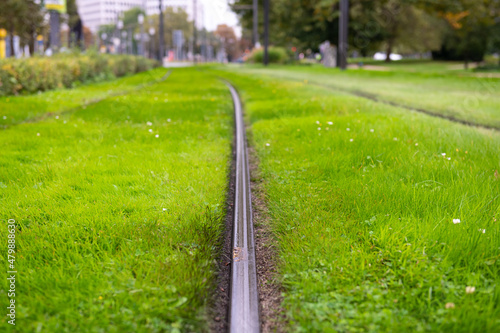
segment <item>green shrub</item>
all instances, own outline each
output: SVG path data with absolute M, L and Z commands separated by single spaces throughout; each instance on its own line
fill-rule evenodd
M 269 47 L 268 53 L 269 57 L 269 63 L 278 63 L 282 64 L 287 62 L 290 58 L 285 48 L 277 47 Z M 255 49 L 251 54 L 247 60 L 248 61 L 254 63 L 263 63 L 264 51 L 263 49 Z
M 69 88 L 81 83 L 106 80 L 115 77 L 119 77 L 145 71 L 158 66 L 158 62 L 141 57 L 125 55 L 105 55 L 94 52 L 89 52 L 85 54 L 62 54 L 51 57 L 36 57 L 24 59 L 8 59 L 0 60 L 0 96 L 32 93 L 60 88 Z

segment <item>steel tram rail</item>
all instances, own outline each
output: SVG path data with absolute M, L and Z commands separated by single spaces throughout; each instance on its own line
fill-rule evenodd
M 234 212 L 234 220 L 232 236 L 232 260 L 230 280 L 229 333 L 260 333 L 259 304 L 257 274 L 255 255 L 255 248 L 252 215 L 250 182 L 245 129 L 241 101 L 235 88 L 230 83 L 225 82 L 231 93 L 235 110 L 236 142 L 235 150 L 236 158 L 236 170 Z

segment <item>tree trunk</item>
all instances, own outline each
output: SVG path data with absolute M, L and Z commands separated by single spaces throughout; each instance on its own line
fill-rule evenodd
M 15 57 L 14 50 L 14 22 L 12 17 L 10 21 L 9 31 L 10 43 L 9 41 L 10 51 L 10 57 Z
M 36 33 L 34 28 L 32 28 L 30 32 L 30 37 L 28 42 L 30 55 L 33 56 L 34 56 L 35 50 L 36 37 Z
M 386 57 L 385 62 L 391 62 L 391 60 L 390 56 L 392 53 L 392 41 L 389 41 L 387 46 L 386 53 Z

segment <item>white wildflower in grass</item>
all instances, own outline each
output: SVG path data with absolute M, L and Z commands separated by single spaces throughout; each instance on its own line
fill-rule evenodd
M 151 133 L 154 131 L 151 129 L 147 130 Z
M 167 211 L 167 208 L 163 208 L 163 211 Z
M 448 156 L 447 160 L 451 160 L 450 156 L 449 158 Z
M 467 294 L 471 294 L 475 292 L 475 287 L 471 286 L 467 286 L 466 288 L 466 292 Z
M 5 116 L 3 116 L 3 119 L 6 120 L 8 118 Z
M 415 142 L 415 146 L 418 146 L 420 144 L 416 143 Z
M 450 302 L 448 303 L 446 303 L 445 308 L 447 309 L 451 309 L 455 308 L 455 304 Z
M 333 125 L 333 122 L 330 121 L 329 123 L 328 121 L 328 125 Z
M 65 119 L 63 123 L 66 124 L 67 122 Z
M 59 116 L 55 116 L 55 119 L 59 119 Z
M 315 121 L 317 122 L 315 123 L 319 125 L 321 123 L 319 121 Z
M 444 157 L 446 156 L 446 153 L 444 153 L 440 154 Z
M 167 122 L 171 122 L 171 119 L 167 119 Z
M 459 219 L 453 219 L 453 223 L 456 224 L 462 223 L 461 222 L 461 220 Z
M 478 229 L 478 231 L 482 232 L 484 234 L 486 230 L 484 229 Z
M 266 146 L 270 146 L 270 143 L 266 143 Z
M 370 129 L 370 132 L 373 133 L 374 131 L 374 129 Z
M 321 129 L 321 127 L 318 127 L 318 131 L 322 130 Z
M 151 121 L 150 123 L 148 120 L 147 125 L 148 126 L 152 126 L 153 125 Z
M 346 128 L 347 131 L 350 131 L 350 128 Z
M 40 136 L 40 133 L 37 133 L 37 136 Z
M 393 140 L 396 141 L 399 139 L 396 137 L 394 137 Z
M 355 140 L 351 139 L 350 138 L 350 142 L 353 142 Z
M 156 133 L 155 138 L 159 138 L 159 135 L 157 134 Z

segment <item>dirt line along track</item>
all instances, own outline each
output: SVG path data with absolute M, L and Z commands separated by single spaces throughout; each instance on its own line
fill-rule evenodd
M 232 236 L 232 261 L 230 281 L 229 333 L 244 333 L 260 332 L 259 303 L 256 268 L 254 237 L 252 215 L 250 182 L 245 129 L 243 118 L 242 105 L 236 89 L 230 84 L 226 82 L 231 92 L 235 111 L 236 139 L 235 151 L 236 155 L 236 170 L 234 208 L 234 220 Z
M 422 113 L 430 116 L 444 119 L 453 122 L 462 124 L 468 126 L 486 129 L 489 130 L 499 131 L 499 128 L 491 125 L 474 123 L 469 121 L 457 118 L 451 115 L 445 115 L 438 112 L 399 103 L 384 99 L 377 95 L 357 90 L 344 88 L 332 85 L 313 83 L 310 82 L 309 84 L 330 90 L 334 90 L 339 91 L 379 103 L 401 108 L 416 112 Z M 299 82 L 299 80 L 293 80 Z
M 103 97 L 91 100 L 81 105 L 57 112 L 57 115 L 63 115 L 68 114 L 74 112 L 78 110 L 83 106 L 88 106 L 96 104 L 104 100 L 129 94 L 143 89 L 164 81 L 167 80 L 172 73 L 172 69 L 170 69 L 162 78 L 146 82 L 132 89 L 119 91 L 115 92 Z M 0 130 L 4 130 L 20 124 L 27 123 L 34 123 L 42 121 L 55 114 L 50 112 L 45 114 L 16 123 L 10 125 L 0 126 Z

